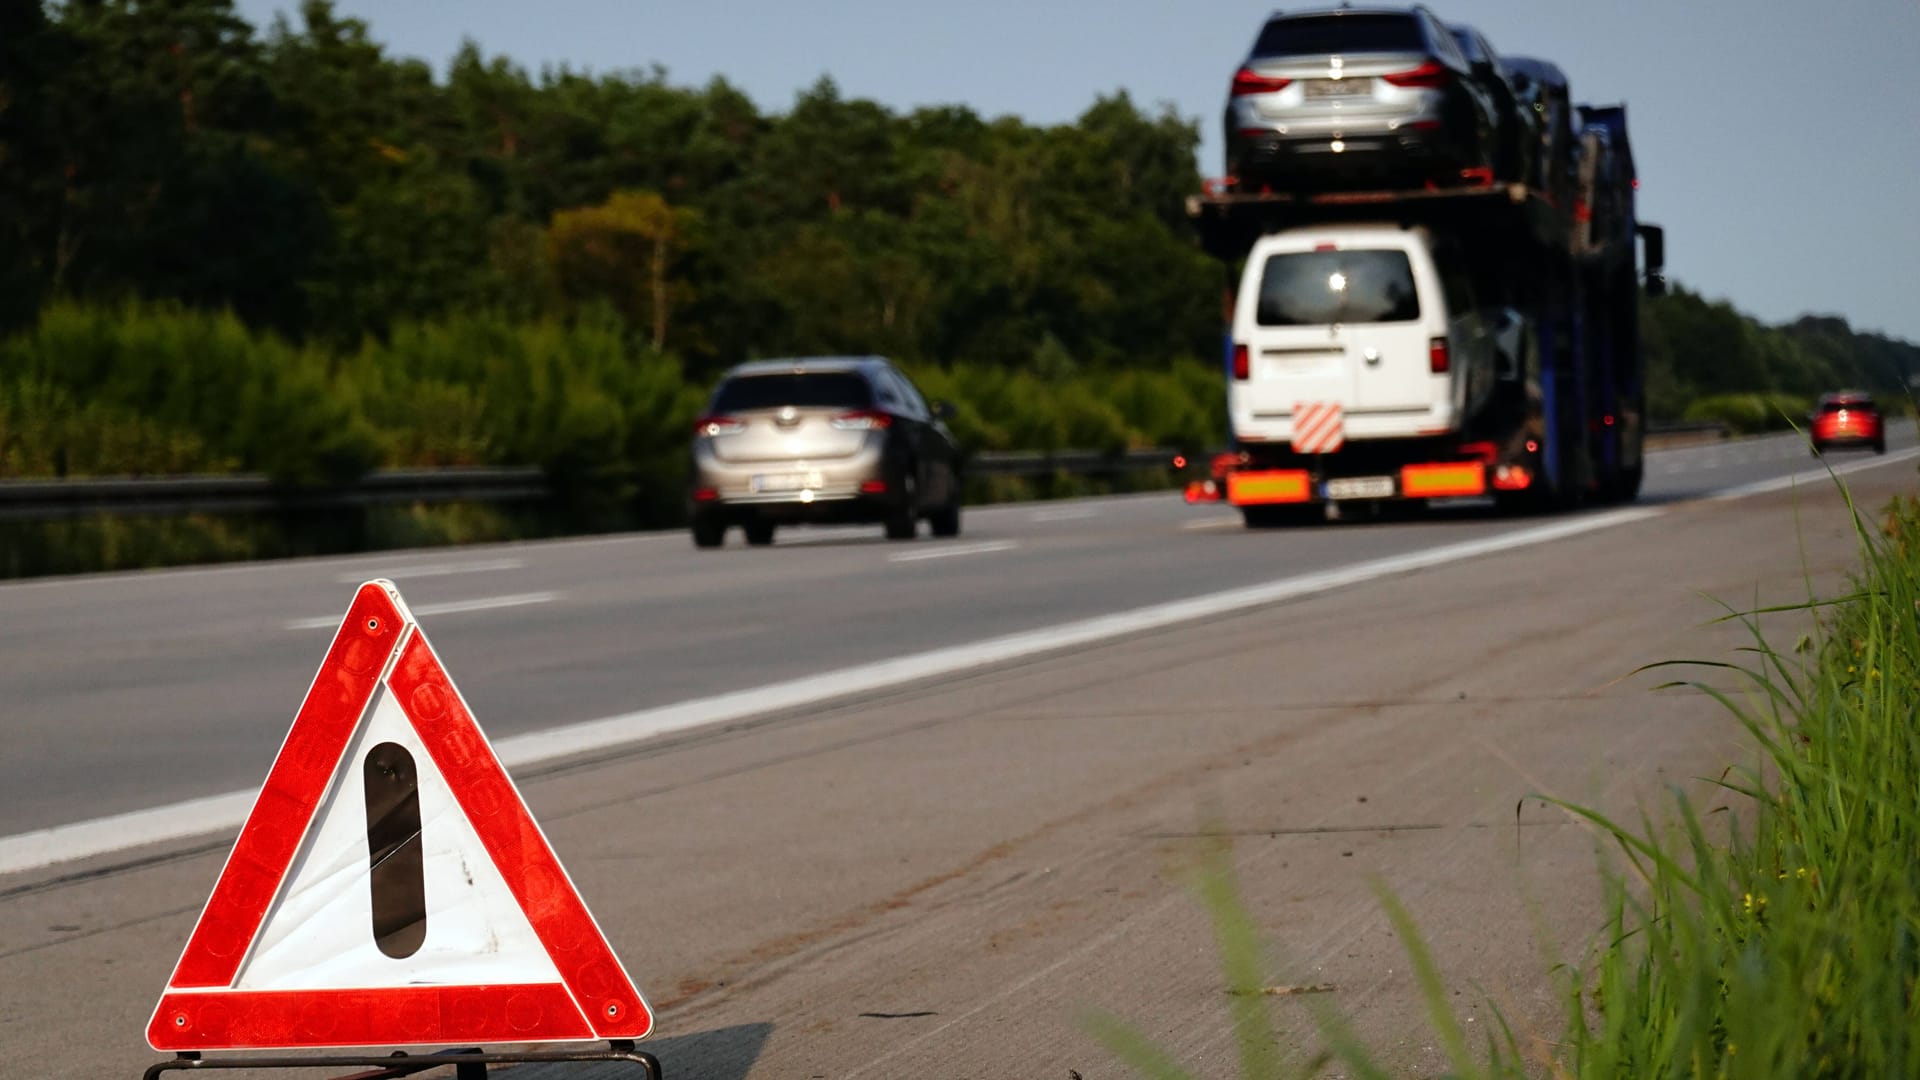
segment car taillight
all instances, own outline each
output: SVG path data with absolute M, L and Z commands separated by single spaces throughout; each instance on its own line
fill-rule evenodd
M 1430 61 L 1411 70 L 1382 76 L 1390 84 L 1405 88 L 1440 88 L 1446 86 L 1452 75 L 1451 71 L 1440 63 Z
M 1247 381 L 1250 377 L 1250 356 L 1248 347 L 1242 344 L 1236 344 L 1233 349 L 1232 358 L 1232 377 L 1239 381 Z
M 1431 374 L 1444 374 L 1450 371 L 1450 355 L 1448 338 L 1437 337 L 1430 340 L 1429 355 Z
M 875 410 L 860 410 L 839 415 L 832 419 L 831 424 L 834 428 L 844 430 L 879 430 L 889 428 L 893 421 L 892 415 Z
M 1286 88 L 1293 80 L 1262 75 L 1249 68 L 1242 68 L 1234 74 L 1229 96 L 1242 96 L 1275 92 Z
M 736 418 L 727 416 L 710 416 L 699 419 L 694 426 L 695 434 L 699 436 L 714 437 L 737 434 L 745 428 L 745 422 Z

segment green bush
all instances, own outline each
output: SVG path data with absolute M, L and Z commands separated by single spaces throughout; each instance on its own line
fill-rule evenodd
M 165 306 L 84 307 L 60 303 L 44 310 L 35 326 L 0 344 L 0 380 L 38 403 L 26 415 L 10 419 L 0 444 L 20 441 L 15 425 L 40 427 L 57 440 L 49 449 L 16 457 L 23 473 L 71 471 L 171 471 L 175 467 L 257 470 L 294 483 L 352 480 L 380 459 L 379 439 L 357 412 L 330 387 L 327 355 L 249 330 L 230 314 L 209 314 Z M 108 449 L 116 443 L 141 454 L 162 448 L 153 461 L 127 461 Z
M 1685 411 L 1684 419 L 1689 422 L 1724 422 L 1735 434 L 1751 434 L 1805 427 L 1812 402 L 1810 398 L 1780 393 L 1738 393 L 1711 395 L 1694 400 Z

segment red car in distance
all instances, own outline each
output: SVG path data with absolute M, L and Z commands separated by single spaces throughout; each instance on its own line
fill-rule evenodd
M 1817 455 L 1838 446 L 1870 447 L 1877 453 L 1885 453 L 1884 417 L 1869 396 L 1858 392 L 1842 392 L 1825 395 L 1820 399 L 1811 417 L 1810 436 L 1813 452 Z

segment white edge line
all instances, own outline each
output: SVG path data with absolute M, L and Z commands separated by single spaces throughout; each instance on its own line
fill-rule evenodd
M 977 543 L 928 548 L 924 550 L 894 553 L 888 556 L 888 561 L 899 563 L 990 553 L 1011 550 L 1020 546 L 1016 540 L 997 540 Z
M 1229 614 L 1471 558 L 1543 544 L 1661 516 L 1682 501 L 1665 506 L 1633 507 L 1206 595 L 867 664 L 742 691 L 651 708 L 497 740 L 493 747 L 504 766 L 512 769 L 614 748 L 660 736 L 802 707 L 1147 631 Z M 0 838 L 0 876 L 139 846 L 209 834 L 242 825 L 258 789 L 218 795 Z M 1721 502 L 1780 489 L 1827 474 L 1823 470 L 1735 488 L 1705 498 Z M 1833 469 L 1837 476 L 1920 458 L 1920 447 Z
M 376 566 L 366 573 L 352 572 L 337 574 L 334 579 L 338 584 L 358 584 L 370 578 L 419 578 L 479 572 L 503 571 L 524 568 L 526 562 L 517 558 L 501 558 L 470 561 L 429 563 L 411 567 L 392 565 Z
M 1842 477 L 1865 470 L 1899 463 L 1920 457 L 1920 448 L 1910 448 L 1865 460 L 1831 467 L 1831 477 L 1827 468 L 1817 468 L 1734 487 L 1705 496 L 1706 501 L 1721 502 L 1803 486 L 1829 482 L 1834 477 Z
M 423 605 L 414 609 L 415 615 L 443 615 L 546 603 L 556 600 L 561 594 L 554 592 L 536 592 Z M 289 621 L 283 625 L 286 630 L 310 630 L 337 627 L 342 619 L 338 616 L 322 616 Z

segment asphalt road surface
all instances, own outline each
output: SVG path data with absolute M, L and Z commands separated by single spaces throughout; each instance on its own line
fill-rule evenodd
M 958 541 L 886 544 L 875 530 L 794 531 L 773 548 L 697 552 L 677 533 L 35 582 L 0 588 L 0 849 L 83 856 L 0 876 L 0 1043 L 55 1077 L 141 1068 L 145 1019 L 218 870 L 231 827 L 150 846 L 104 843 L 84 823 L 247 791 L 264 773 L 355 583 L 379 575 L 398 582 L 481 722 L 495 738 L 604 929 L 660 1013 L 658 1052 L 671 1076 L 1121 1076 L 1080 1025 L 1090 1007 L 1130 1017 L 1202 1075 L 1228 1075 L 1233 1049 L 1207 922 L 1182 882 L 1201 849 L 1227 837 L 1250 904 L 1273 945 L 1274 984 L 1316 987 L 1409 1070 L 1436 1067 L 1402 950 L 1371 896 L 1375 876 L 1396 890 L 1430 934 L 1463 1018 L 1488 1023 L 1480 986 L 1534 1039 L 1553 1036 L 1557 1004 L 1543 949 L 1576 954 L 1599 924 L 1594 836 L 1527 795 L 1546 791 L 1622 811 L 1739 756 L 1738 735 L 1708 698 L 1629 674 L 1651 660 L 1724 655 L 1740 641 L 1708 599 L 1788 601 L 1853 566 L 1852 532 L 1828 481 L 1783 484 L 1816 464 L 1786 437 L 1666 451 L 1653 457 L 1639 508 L 1517 520 L 1472 513 L 1249 534 L 1230 512 L 1158 496 L 980 509 Z M 1888 456 L 1834 455 L 1864 506 L 1915 486 L 1911 431 L 1898 432 Z M 1290 1045 L 1311 1043 L 1309 1013 L 1290 996 L 1274 1000 Z M 804 688 L 701 711 L 683 705 L 769 685 Z M 665 715 L 683 719 L 673 734 L 619 745 Z M 1211 617 L 1178 622 L 1179 602 L 1215 604 Z M 821 701 L 843 675 L 857 694 Z M 543 754 L 543 739 L 592 751 Z M 886 670 L 883 660 L 945 658 Z

